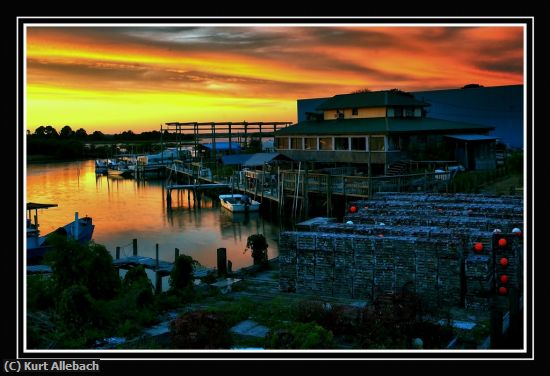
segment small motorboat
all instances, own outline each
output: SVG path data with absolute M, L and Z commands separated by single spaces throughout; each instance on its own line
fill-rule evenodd
M 219 195 L 219 197 L 222 207 L 232 212 L 247 212 L 258 211 L 260 207 L 260 202 L 251 199 L 249 196 L 241 194 L 228 194 L 224 195 Z

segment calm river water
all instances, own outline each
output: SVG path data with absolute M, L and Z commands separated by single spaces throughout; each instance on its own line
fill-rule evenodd
M 204 196 L 199 210 L 190 208 L 187 202 L 187 192 L 172 193 L 172 211 L 167 210 L 165 201 L 164 180 L 149 180 L 141 183 L 133 179 L 116 178 L 95 174 L 94 160 L 87 161 L 28 165 L 27 171 L 27 202 L 56 203 L 58 207 L 39 211 L 40 234 L 45 234 L 73 220 L 75 210 L 82 217 L 86 215 L 92 217 L 95 225 L 93 240 L 106 246 L 115 258 L 115 247 L 120 245 L 122 256 L 132 254 L 131 239 L 138 238 L 138 254 L 155 258 L 155 243 L 159 244 L 160 259 L 173 262 L 175 248 L 180 248 L 180 254 L 187 254 L 205 266 L 216 267 L 216 249 L 222 247 L 227 248 L 227 258 L 233 262 L 233 270 L 253 264 L 250 252 L 243 253 L 249 234 L 263 233 L 269 244 L 268 253 L 270 258 L 278 256 L 278 244 L 279 226 L 262 218 L 259 213 L 243 214 L 233 214 L 220 207 L 218 200 Z

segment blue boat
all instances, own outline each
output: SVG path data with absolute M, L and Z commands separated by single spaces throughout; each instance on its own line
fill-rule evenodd
M 75 212 L 75 220 L 44 236 L 40 236 L 38 217 L 38 209 L 46 209 L 59 206 L 56 204 L 27 203 L 27 223 L 26 227 L 27 237 L 27 263 L 31 264 L 40 262 L 47 251 L 51 249 L 47 244 L 46 240 L 48 236 L 53 233 L 59 234 L 67 237 L 67 239 L 76 239 L 80 244 L 85 244 L 91 240 L 94 228 L 92 218 L 87 216 L 82 218 L 78 218 L 78 212 Z M 34 209 L 34 217 L 32 215 Z

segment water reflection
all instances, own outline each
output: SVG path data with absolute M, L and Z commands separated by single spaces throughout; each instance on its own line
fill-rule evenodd
M 114 256 L 116 246 L 120 246 L 123 254 L 131 255 L 131 240 L 137 237 L 139 255 L 154 257 L 156 243 L 160 244 L 160 257 L 171 262 L 176 247 L 205 265 L 216 266 L 216 248 L 225 247 L 235 269 L 252 264 L 250 253 L 243 254 L 248 236 L 255 233 L 263 233 L 268 241 L 270 258 L 278 254 L 277 244 L 279 228 L 262 218 L 259 213 L 241 213 L 233 214 L 222 208 L 217 200 L 203 194 L 199 205 L 194 201 L 193 193 L 186 190 L 172 191 L 172 210 L 166 209 L 166 195 L 163 181 L 138 181 L 119 177 L 96 175 L 93 161 L 29 165 L 27 171 L 27 201 L 57 203 L 59 207 L 46 210 L 40 216 L 40 229 L 43 234 L 71 221 L 76 210 L 82 216 L 87 215 L 92 217 L 96 226 L 93 239 L 98 243 L 105 244 Z

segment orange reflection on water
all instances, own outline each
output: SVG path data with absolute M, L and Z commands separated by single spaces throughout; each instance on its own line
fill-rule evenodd
M 106 246 L 114 258 L 116 246 L 120 246 L 122 256 L 132 254 L 132 239 L 138 239 L 138 255 L 155 257 L 155 244 L 159 244 L 160 259 L 173 261 L 175 247 L 179 248 L 181 254 L 188 254 L 205 266 L 216 267 L 216 249 L 222 247 L 227 248 L 227 256 L 235 268 L 251 265 L 252 260 L 249 252 L 244 253 L 247 237 L 252 234 L 261 233 L 265 235 L 269 245 L 269 257 L 275 257 L 278 253 L 277 245 L 279 228 L 263 218 L 257 213 L 252 213 L 248 216 L 232 214 L 221 208 L 216 200 L 203 195 L 200 208 L 193 209 L 193 194 L 188 195 L 186 191 L 172 192 L 172 210 L 167 210 L 163 180 L 153 180 L 138 182 L 133 179 L 115 178 L 108 176 L 96 176 L 93 161 L 28 165 L 27 171 L 27 202 L 56 203 L 58 207 L 39 211 L 40 234 L 46 234 L 74 220 L 74 212 L 78 211 L 81 217 L 87 215 L 93 218 L 95 226 L 93 240 Z

